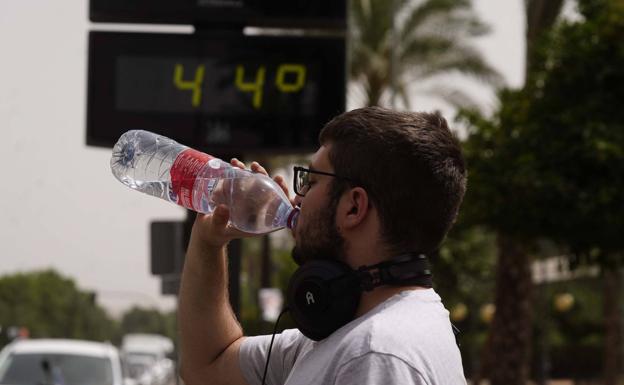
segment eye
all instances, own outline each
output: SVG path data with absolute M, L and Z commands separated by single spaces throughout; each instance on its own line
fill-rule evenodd
M 308 174 L 303 174 L 300 179 L 300 186 L 304 187 L 309 184 L 309 179 Z

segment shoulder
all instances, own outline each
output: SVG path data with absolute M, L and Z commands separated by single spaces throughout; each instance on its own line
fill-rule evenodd
M 342 351 L 343 363 L 351 362 L 356 363 L 363 359 L 372 360 L 386 360 L 400 366 L 405 366 L 418 373 L 430 383 L 432 378 L 438 378 L 441 371 L 453 373 L 458 378 L 463 378 L 463 371 L 460 354 L 453 334 L 448 312 L 443 306 L 440 298 L 433 289 L 427 290 L 413 290 L 400 293 L 381 304 L 370 312 L 352 322 L 352 327 L 345 330 L 340 330 L 336 333 Z
M 370 352 L 356 357 L 355 357 L 341 365 L 337 370 L 334 383 L 339 384 L 348 383 L 364 385 L 369 384 L 378 384 L 382 383 L 391 384 L 406 384 L 419 385 L 429 384 L 419 369 L 407 362 L 391 354 L 383 354 Z
M 390 298 L 366 314 L 352 322 L 353 326 L 349 331 L 346 341 L 354 339 L 361 343 L 365 343 L 368 349 L 382 353 L 394 353 L 403 350 L 412 350 L 418 346 L 423 346 L 429 341 L 438 341 L 442 337 L 453 337 L 452 330 L 449 318 L 449 313 L 444 307 L 438 294 L 432 289 L 425 290 L 410 290 L 402 292 Z M 454 343 L 454 336 L 451 341 Z
M 274 341 L 271 351 L 271 357 L 268 378 L 268 383 L 284 383 L 299 357 L 307 351 L 311 349 L 313 345 L 312 341 L 308 339 L 295 329 L 288 329 L 279 334 L 275 335 Z M 267 360 L 272 337 L 271 335 L 263 335 L 261 336 L 245 337 L 240 347 L 239 354 L 239 365 L 248 383 L 256 383 L 261 381 Z

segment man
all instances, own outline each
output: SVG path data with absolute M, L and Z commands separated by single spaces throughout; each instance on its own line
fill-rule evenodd
M 369 107 L 348 112 L 336 117 L 324 127 L 319 136 L 321 146 L 314 155 L 308 171 L 299 169 L 297 179 L 295 204 L 302 210 L 293 231 L 296 245 L 292 256 L 302 265 L 321 260 L 339 261 L 354 269 L 377 264 L 407 253 L 431 253 L 437 248 L 454 221 L 465 191 L 466 175 L 464 162 L 458 143 L 439 114 L 397 112 L 377 107 Z M 296 329 L 285 331 L 275 337 L 266 378 L 268 384 L 465 384 L 460 356 L 446 309 L 433 289 L 421 286 L 383 285 L 361 294 L 353 320 L 319 341 L 309 339 Z M 229 212 L 227 207 L 219 206 L 212 215 L 199 215 L 194 225 L 184 268 L 179 305 L 179 320 L 181 336 L 181 375 L 187 385 L 204 384 L 258 384 L 262 382 L 271 336 L 245 337 L 228 303 L 226 245 L 231 239 L 246 235 L 227 225 Z M 266 172 L 259 164 L 252 163 L 251 171 Z M 274 178 L 287 191 L 283 178 Z M 238 160 L 232 160 L 233 166 L 244 167 Z

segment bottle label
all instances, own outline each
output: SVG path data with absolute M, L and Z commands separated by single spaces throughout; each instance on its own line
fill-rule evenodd
M 171 181 L 173 191 L 177 199 L 176 203 L 192 210 L 197 211 L 197 207 L 194 207 L 192 198 L 194 185 L 198 174 L 208 162 L 215 157 L 209 155 L 193 149 L 187 149 L 179 154 L 175 160 L 170 170 Z

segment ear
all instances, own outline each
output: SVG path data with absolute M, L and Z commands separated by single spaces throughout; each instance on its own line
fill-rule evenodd
M 369 197 L 366 191 L 360 187 L 355 187 L 345 192 L 342 197 L 339 205 L 338 212 L 337 212 L 340 228 L 348 229 L 356 227 L 366 219 L 370 212 L 370 206 Z

